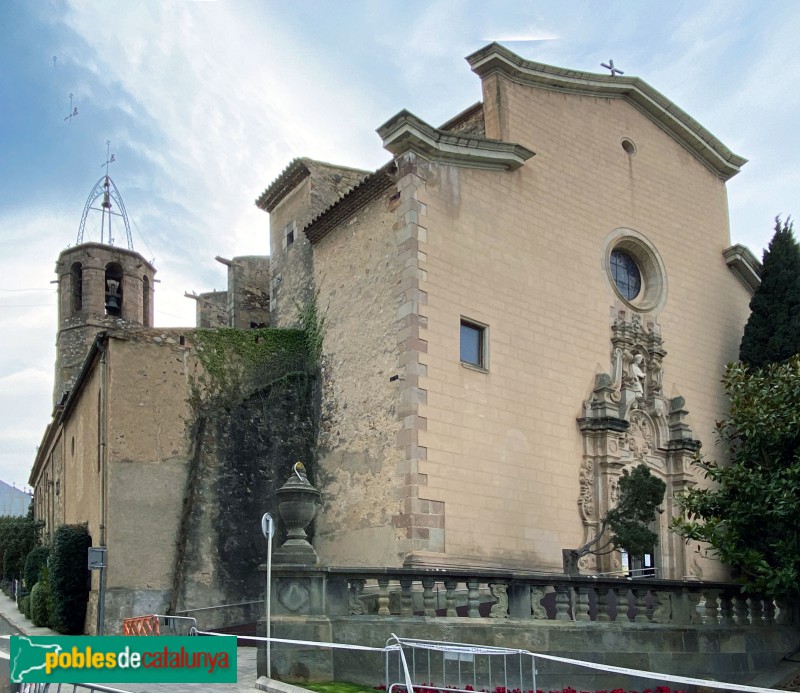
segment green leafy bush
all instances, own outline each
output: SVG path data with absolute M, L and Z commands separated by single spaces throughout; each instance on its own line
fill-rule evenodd
M 50 581 L 53 610 L 52 627 L 63 634 L 72 635 L 83 633 L 86 608 L 88 600 L 90 575 L 87 566 L 87 550 L 92 545 L 86 525 L 81 525 L 63 525 L 57 528 L 54 534 L 49 563 Z
M 4 580 L 9 581 L 16 579 L 22 579 L 26 557 L 38 542 L 38 532 L 43 523 L 33 520 L 32 506 L 27 516 L 0 516 L 0 557 L 2 557 L 2 576 Z
M 38 582 L 41 569 L 46 566 L 50 551 L 49 547 L 43 546 L 39 546 L 33 548 L 27 556 L 24 568 L 24 583 L 27 589 L 31 590 L 34 585 Z
M 687 540 L 710 544 L 712 554 L 731 567 L 734 577 L 740 580 L 749 593 L 773 598 L 796 599 L 800 592 L 800 534 L 797 530 L 797 519 L 800 515 L 800 354 L 785 362 L 750 371 L 743 363 L 728 364 L 723 382 L 731 403 L 729 416 L 717 424 L 717 437 L 729 452 L 730 464 L 722 464 L 698 456 L 695 463 L 703 475 L 714 484 L 709 488 L 692 488 L 677 499 L 682 507 L 682 515 L 673 520 L 673 529 Z
M 20 598 L 18 606 L 20 612 L 28 618 L 30 618 L 30 597 L 31 596 L 27 595 Z
M 51 627 L 52 602 L 48 568 L 44 566 L 41 571 L 39 580 L 34 586 L 30 594 L 30 617 L 34 625 L 41 627 Z

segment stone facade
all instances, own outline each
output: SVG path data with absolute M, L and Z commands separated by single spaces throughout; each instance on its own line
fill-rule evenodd
M 289 378 L 250 389 L 224 407 L 197 408 L 197 389 L 205 372 L 197 350 L 203 347 L 194 330 L 141 329 L 101 335 L 94 341 L 78 380 L 65 404 L 58 408 L 37 455 L 30 481 L 35 490 L 35 516 L 45 521 L 45 540 L 62 524 L 86 523 L 94 545 L 108 547 L 104 632 L 119 633 L 123 618 L 256 599 L 261 595 L 257 566 L 263 559 L 264 544 L 257 521 L 264 508 L 276 506 L 275 491 L 285 479 L 295 458 L 308 458 L 313 441 L 309 389 L 303 379 Z M 99 573 L 94 571 L 86 625 L 88 633 L 96 631 Z
M 367 175 L 366 171 L 334 166 L 305 158 L 292 161 L 280 176 L 255 202 L 260 208 L 270 213 L 270 236 L 271 280 L 270 303 L 272 325 L 279 327 L 296 324 L 299 313 L 314 295 L 310 246 L 307 238 L 301 231 L 314 217 L 321 213 Z
M 227 291 L 215 291 L 211 292 L 205 292 L 198 294 L 192 294 L 186 293 L 185 296 L 196 301 L 196 324 L 197 328 L 210 329 L 222 327 L 227 327 L 229 322 L 228 309 L 228 295 Z
M 228 266 L 227 313 L 230 319 L 227 326 L 240 329 L 249 329 L 269 326 L 270 322 L 270 258 L 266 256 L 239 256 L 229 260 L 217 256 L 217 260 Z
M 290 166 L 267 191 L 281 190 L 281 198 L 260 206 L 271 213 L 274 306 L 283 325 L 297 318 L 280 307 L 302 304 L 313 291 L 325 322 L 322 407 L 316 483 L 324 495 L 315 546 L 324 565 L 506 566 L 530 570 L 561 571 L 563 549 L 580 546 L 611 500 L 614 478 L 625 467 L 642 460 L 669 484 L 656 561 L 663 577 L 722 577 L 720 567 L 691 555 L 666 530 L 675 492 L 697 481 L 687 461 L 701 443 L 714 444 L 714 423 L 726 410 L 720 375 L 725 362 L 735 359 L 758 265 L 748 252 L 730 253 L 725 182 L 745 162 L 642 80 L 585 74 L 528 62 L 494 44 L 467 58 L 482 81 L 483 100 L 437 130 L 404 110 L 377 130 L 395 159 L 323 211 L 309 209 L 308 180 Z M 618 430 L 579 423 L 605 383 L 611 378 Z M 612 276 L 611 256 L 622 251 L 641 272 L 641 291 L 626 298 Z M 285 263 L 284 229 L 304 237 L 302 269 Z M 480 336 L 481 362 L 473 365 L 460 354 L 460 333 L 464 328 Z M 644 381 L 620 379 L 638 353 Z M 587 486 L 598 502 L 588 516 Z M 623 340 L 620 319 L 631 327 Z
M 155 270 L 134 252 L 92 242 L 62 252 L 58 263 L 60 304 L 55 413 L 40 446 L 29 481 L 35 490 L 35 515 L 45 523 L 44 537 L 47 541 L 60 524 L 86 523 L 94 545 L 107 548 L 104 632 L 119 633 L 123 617 L 259 598 L 257 565 L 263 557 L 263 539 L 254 518 L 275 501 L 274 490 L 296 457 L 310 457 L 312 417 L 309 381 L 296 375 L 260 382 L 257 376 L 227 395 L 223 406 L 211 406 L 203 399 L 214 374 L 206 372 L 202 355 L 203 337 L 214 333 L 183 329 L 152 329 L 152 286 Z M 198 328 L 227 327 L 230 336 L 207 347 L 216 351 L 241 340 L 235 336 L 239 325 L 262 326 L 269 323 L 269 257 L 238 257 L 228 262 L 229 291 L 191 297 L 198 299 Z M 95 632 L 98 622 L 99 573 L 94 571 L 86 624 L 87 632 Z M 276 377 L 275 368 L 298 372 L 295 361 L 275 367 L 260 362 L 258 371 Z M 247 330 L 256 343 L 269 334 Z
M 130 326 L 152 327 L 153 319 L 155 268 L 137 252 L 99 243 L 83 243 L 62 252 L 57 260 L 59 321 L 57 337 L 57 355 L 54 394 L 54 404 L 58 404 L 72 387 L 96 334 L 104 329 L 125 329 Z
M 668 485 L 655 559 L 661 578 L 723 578 L 722 568 L 691 553 L 666 530 L 676 493 L 697 481 L 688 460 L 703 442 L 708 448 L 726 405 L 719 379 L 724 362 L 735 358 L 758 268 L 749 250 L 729 246 L 725 182 L 745 162 L 642 80 L 577 73 L 526 61 L 494 44 L 468 57 L 482 81 L 483 99 L 437 129 L 404 110 L 377 130 L 393 159 L 373 173 L 302 159 L 294 160 L 256 202 L 270 214 L 271 256 L 218 259 L 228 266 L 228 290 L 198 295 L 198 325 L 238 338 L 250 326 L 299 327 L 315 310 L 323 335 L 318 379 L 306 363 L 286 362 L 280 375 L 259 361 L 255 381 L 224 373 L 224 398 L 212 403 L 201 397 L 215 373 L 203 368 L 203 331 L 152 329 L 153 269 L 135 252 L 89 243 L 63 252 L 58 264 L 60 305 L 55 410 L 31 473 L 37 517 L 46 520 L 48 534 L 62 522 L 87 522 L 94 544 L 109 547 L 106 632 L 116 632 L 122 617 L 206 606 L 258 596 L 256 567 L 264 549 L 254 517 L 277 508 L 275 489 L 301 459 L 322 496 L 312 541 L 323 566 L 561 572 L 563 550 L 578 547 L 597 532 L 623 470 L 642 461 Z M 617 557 L 582 566 L 600 572 L 620 569 Z M 621 256 L 627 259 L 627 281 L 638 275 L 635 291 L 615 274 Z M 94 629 L 98 579 L 95 573 L 87 628 Z
M 228 259 L 218 256 L 216 259 L 227 267 L 227 290 L 200 293 L 186 293 L 185 296 L 196 301 L 196 327 L 201 328 L 209 328 L 230 327 L 240 329 L 264 328 L 270 326 L 270 308 L 269 304 L 270 282 L 270 256 L 241 256 Z

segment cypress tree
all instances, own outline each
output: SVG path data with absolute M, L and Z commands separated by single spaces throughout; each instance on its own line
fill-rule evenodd
M 784 222 L 777 216 L 775 227 L 775 233 L 763 257 L 761 283 L 756 290 L 750 303 L 751 314 L 746 325 L 740 347 L 739 360 L 751 368 L 761 368 L 771 363 L 782 362 L 800 352 L 800 246 L 794 236 L 790 217 Z

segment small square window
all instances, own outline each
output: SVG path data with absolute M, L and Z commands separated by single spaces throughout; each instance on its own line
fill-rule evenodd
M 462 319 L 460 326 L 460 361 L 465 364 L 484 369 L 487 367 L 486 352 L 486 326 L 478 324 L 468 320 Z
M 287 234 L 286 238 L 287 246 L 287 247 L 292 245 L 294 241 L 294 229 L 291 229 Z

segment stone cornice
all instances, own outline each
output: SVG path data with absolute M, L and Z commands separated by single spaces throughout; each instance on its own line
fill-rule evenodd
M 435 128 L 404 109 L 377 129 L 385 148 L 396 156 L 411 150 L 427 159 L 464 167 L 500 170 L 514 170 L 522 166 L 535 153 L 521 145 L 478 137 L 461 135 Z
M 134 258 L 148 269 L 155 275 L 156 269 L 152 263 L 144 258 L 139 252 L 119 246 L 91 241 L 66 248 L 60 253 L 56 263 L 55 272 L 60 275 L 65 265 L 65 258 L 70 258 L 75 255 L 86 255 L 91 256 L 90 249 L 96 249 L 105 254 L 110 253 L 117 253 Z M 105 260 L 101 261 L 104 265 Z
M 605 98 L 622 98 L 627 100 L 688 150 L 725 182 L 738 172 L 748 160 L 735 154 L 711 133 L 690 116 L 663 95 L 640 78 L 596 74 L 560 68 L 524 59 L 497 43 L 492 43 L 470 55 L 466 59 L 474 72 L 483 78 L 494 73 L 499 73 L 516 82 L 538 87 L 572 93 Z
M 750 250 L 741 244 L 737 244 L 728 248 L 723 251 L 723 256 L 727 264 L 736 277 L 742 282 L 752 295 L 761 283 L 761 264 Z

